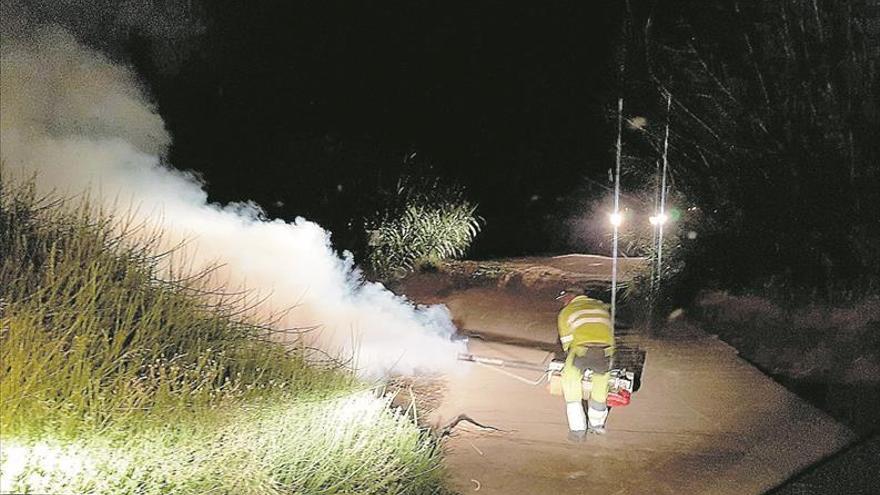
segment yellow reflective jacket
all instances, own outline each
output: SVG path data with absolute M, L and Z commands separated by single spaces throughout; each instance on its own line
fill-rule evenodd
M 561 343 L 564 351 L 568 351 L 570 347 L 586 344 L 592 344 L 602 346 L 609 346 L 608 354 L 613 353 L 614 337 L 610 315 L 607 305 L 600 301 L 591 299 L 586 296 L 577 296 L 559 312 L 557 324 Z

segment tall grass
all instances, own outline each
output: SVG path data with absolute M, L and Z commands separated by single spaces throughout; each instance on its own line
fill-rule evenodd
M 277 384 L 298 391 L 309 389 L 316 372 L 304 364 L 302 357 L 263 340 L 268 330 L 246 320 L 230 317 L 238 311 L 224 296 L 205 298 L 204 274 L 188 278 L 160 279 L 160 258 L 151 254 L 157 238 L 142 234 L 81 202 L 70 209 L 59 201 L 38 200 L 29 187 L 11 191 L 6 188 L 0 206 L 0 297 L 4 299 L 2 361 L 6 365 L 0 372 L 0 391 L 4 399 L 0 422 L 4 432 L 19 433 L 47 428 L 74 434 L 81 429 L 101 428 L 145 416 L 138 411 L 149 411 L 150 419 L 195 408 L 215 407 L 225 400 L 246 398 L 251 391 Z M 320 378 L 324 383 L 333 375 L 329 373 Z M 344 383 L 344 376 L 333 377 Z
M 369 264 L 380 277 L 390 278 L 399 277 L 424 266 L 435 266 L 443 261 L 463 256 L 480 231 L 482 221 L 476 214 L 477 206 L 465 199 L 461 190 L 453 187 L 444 187 L 435 181 L 418 185 L 414 188 L 399 186 L 396 201 L 367 225 L 369 240 Z
M 73 204 L 50 198 L 37 198 L 32 186 L 0 183 L 0 439 L 0 491 L 100 493 L 423 493 L 441 491 L 437 445 L 402 414 L 391 411 L 385 401 L 359 392 L 364 387 L 341 369 L 316 367 L 308 362 L 303 349 L 290 349 L 271 341 L 270 328 L 243 316 L 246 298 L 210 288 L 208 273 L 189 274 L 168 268 L 169 254 L 155 255 L 159 235 L 105 214 L 82 201 Z
M 407 494 L 442 493 L 437 446 L 415 427 L 407 415 L 390 413 L 388 399 L 377 399 L 369 392 L 339 398 L 312 401 L 300 400 L 255 401 L 223 411 L 223 422 L 179 421 L 137 430 L 124 437 L 110 437 L 106 435 L 84 435 L 72 440 L 5 439 L 0 459 L 4 479 L 0 480 L 0 491 L 18 493 L 81 493 L 134 494 L 201 493 L 270 495 L 327 493 L 364 494 Z

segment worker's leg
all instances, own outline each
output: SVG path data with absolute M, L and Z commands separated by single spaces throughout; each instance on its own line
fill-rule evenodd
M 582 404 L 583 396 L 583 387 L 582 382 L 583 376 L 583 372 L 574 366 L 570 354 L 562 371 L 561 376 L 563 396 L 566 402 L 566 407 L 569 429 L 572 432 L 585 432 L 587 427 L 587 418 Z
M 606 401 L 607 400 L 610 372 L 606 372 L 601 374 L 593 373 L 591 377 L 591 384 L 592 386 L 588 406 L 587 414 L 591 430 L 597 430 L 604 429 L 605 422 L 607 418 L 608 412 Z

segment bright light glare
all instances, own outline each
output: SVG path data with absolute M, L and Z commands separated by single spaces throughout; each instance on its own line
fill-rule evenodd
M 10 441 L 4 441 L 0 461 L 2 476 L 0 480 L 0 492 L 7 493 L 18 491 L 23 487 L 32 492 L 45 492 L 58 482 L 72 481 L 84 475 L 95 475 L 93 463 L 83 451 L 75 446 L 62 446 L 43 442 L 30 445 L 23 445 Z
M 383 400 L 375 398 L 371 391 L 362 391 L 333 403 L 332 411 L 325 417 L 339 435 L 349 431 L 356 431 L 368 424 L 384 411 L 388 404 Z
M 613 226 L 617 227 L 621 225 L 623 218 L 622 214 L 618 213 L 620 212 L 616 212 L 609 215 L 609 221 Z
M 651 216 L 649 217 L 649 221 L 651 225 L 661 225 L 665 224 L 668 220 L 668 218 L 666 214 L 662 213 L 655 216 Z

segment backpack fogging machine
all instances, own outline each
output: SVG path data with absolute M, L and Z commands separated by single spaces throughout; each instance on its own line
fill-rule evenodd
M 561 374 L 565 364 L 563 360 L 553 359 L 546 363 L 538 363 L 516 360 L 495 358 L 466 353 L 459 353 L 458 359 L 500 371 L 504 374 L 521 382 L 536 386 L 546 382 L 546 389 L 553 395 L 562 395 Z M 611 407 L 622 407 L 629 404 L 636 387 L 636 380 L 635 373 L 624 368 L 615 368 L 610 370 L 609 391 L 607 398 L 607 405 Z M 537 380 L 529 380 L 505 369 L 519 369 L 543 372 Z M 592 389 L 592 370 L 586 370 L 582 382 L 584 397 L 588 397 Z

